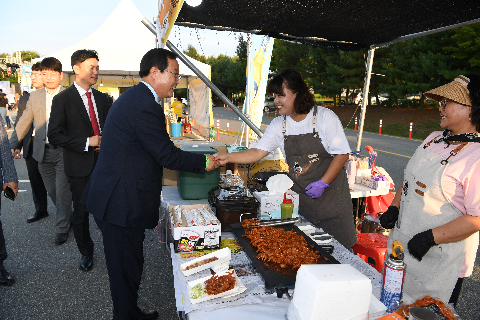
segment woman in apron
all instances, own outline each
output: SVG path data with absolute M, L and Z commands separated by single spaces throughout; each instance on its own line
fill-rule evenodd
M 470 276 L 472 272 L 479 240 L 480 218 L 480 159 L 480 77 L 475 75 L 457 76 L 453 82 L 427 92 L 425 96 L 440 103 L 440 126 L 446 130 L 434 132 L 419 146 L 406 167 L 404 176 L 403 187 L 398 189 L 392 204 L 379 220 L 384 228 L 394 228 L 387 247 L 390 255 L 392 241 L 399 240 L 408 250 L 404 260 L 407 266 L 404 287 L 404 292 L 414 299 L 428 295 L 456 304 L 459 296 L 464 277 Z
M 268 83 L 267 91 L 273 95 L 281 116 L 274 119 L 267 128 L 263 136 L 254 148 L 236 153 L 218 154 L 213 157 L 222 164 L 229 163 L 253 163 L 260 160 L 279 147 L 286 159 L 289 169 L 288 175 L 294 182 L 293 190 L 299 194 L 299 213 L 315 225 L 330 234 L 346 248 L 351 248 L 357 241 L 353 215 L 352 205 L 346 172 L 344 167 L 350 152 L 350 148 L 339 119 L 331 110 L 315 105 L 312 94 L 299 73 L 293 70 L 285 70 L 276 76 Z

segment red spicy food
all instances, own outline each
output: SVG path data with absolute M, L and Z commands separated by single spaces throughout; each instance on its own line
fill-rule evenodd
M 316 264 L 320 256 L 318 251 L 314 251 L 313 247 L 306 242 L 305 238 L 297 234 L 293 230 L 287 231 L 281 228 L 269 227 L 260 227 L 251 229 L 245 229 L 245 235 L 259 254 L 258 253 L 257 258 L 263 261 L 268 268 L 268 262 L 278 263 L 281 268 L 287 268 L 298 269 L 303 264 Z
M 209 295 L 216 295 L 226 291 L 228 291 L 234 288 L 236 284 L 236 279 L 233 275 L 234 270 L 230 270 L 226 275 L 220 276 L 215 274 L 209 279 L 205 283 L 205 292 Z
M 211 262 L 218 260 L 219 259 L 215 256 L 210 258 L 204 259 L 202 260 L 187 266 L 184 270 L 186 271 L 187 270 L 193 269 Z

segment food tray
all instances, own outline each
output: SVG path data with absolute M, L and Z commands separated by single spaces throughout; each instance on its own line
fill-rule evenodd
M 227 270 L 231 259 L 231 250 L 227 247 L 208 254 L 190 261 L 184 263 L 179 266 L 184 276 L 189 276 L 200 271 L 220 265 L 227 264 Z M 187 270 L 185 270 L 186 267 L 193 264 L 209 258 L 216 256 L 218 260 L 198 266 L 198 267 Z
M 188 297 L 191 303 L 195 304 L 221 297 L 230 297 L 240 293 L 240 286 L 244 292 L 246 288 L 240 280 L 233 269 L 231 269 L 236 280 L 236 284 L 234 288 L 230 290 L 221 293 L 217 295 L 207 295 L 207 296 L 195 299 L 190 298 L 189 294 L 192 288 L 198 284 L 204 282 L 214 276 L 208 276 L 203 278 L 188 282 L 187 285 L 187 289 Z M 218 276 L 226 275 L 228 271 L 225 272 L 219 273 L 218 272 Z
M 279 297 L 289 288 L 295 288 L 296 270 L 290 269 L 291 273 L 281 273 L 275 270 L 266 268 L 261 260 L 257 259 L 257 254 L 256 249 L 252 246 L 247 238 L 243 237 L 244 233 L 244 229 L 240 223 L 231 224 L 232 231 L 236 237 L 237 240 L 243 248 L 260 274 L 261 274 L 265 282 L 265 286 L 267 290 L 276 290 Z M 339 262 L 323 249 L 313 240 L 302 232 L 296 225 L 282 225 L 274 227 L 281 228 L 287 231 L 291 230 L 305 238 L 309 245 L 313 245 L 316 251 L 318 251 L 321 257 L 318 259 L 317 264 L 339 264 Z

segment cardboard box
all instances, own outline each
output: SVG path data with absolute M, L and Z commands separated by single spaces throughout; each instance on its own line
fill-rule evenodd
M 260 220 L 281 219 L 281 203 L 283 202 L 284 194 L 280 193 L 270 194 L 269 191 L 263 191 L 261 192 L 254 192 L 255 198 L 260 202 L 260 206 L 258 212 L 260 215 Z M 287 190 L 287 198 L 293 199 L 294 208 L 293 211 L 294 216 L 298 216 L 299 196 L 297 193 L 291 190 Z
M 195 226 L 188 226 L 188 225 L 182 214 L 182 221 L 177 221 L 174 211 L 175 206 L 169 206 L 169 210 L 174 247 L 175 252 L 187 252 L 198 251 L 206 249 L 216 249 L 220 248 L 221 236 L 221 225 L 219 221 L 217 225 Z M 202 204 L 196 205 L 185 205 L 179 206 L 182 210 L 184 209 L 191 210 L 203 206 L 214 215 L 213 211 L 209 207 L 208 205 Z
M 390 182 L 388 181 L 376 181 L 371 177 L 363 177 L 362 180 L 362 184 L 368 187 L 376 190 L 379 189 L 389 189 L 390 187 Z

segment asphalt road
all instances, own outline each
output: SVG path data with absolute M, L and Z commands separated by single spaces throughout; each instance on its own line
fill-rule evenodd
M 1 197 L 2 213 L 1 217 L 9 256 L 5 262 L 6 269 L 16 278 L 16 283 L 10 287 L 0 287 L 0 320 L 24 319 L 41 320 L 86 319 L 112 319 L 112 307 L 103 250 L 101 233 L 91 218 L 91 232 L 95 244 L 94 269 L 86 273 L 79 270 L 80 256 L 71 232 L 67 243 L 61 246 L 54 246 L 55 229 L 54 224 L 55 207 L 49 199 L 49 218 L 30 224 L 25 223 L 26 219 L 34 213 L 31 191 L 24 160 L 14 160 L 20 180 L 19 186 L 20 193 L 14 202 Z M 159 235 L 156 230 L 147 230 L 144 245 L 145 266 L 139 296 L 139 306 L 143 309 L 157 309 L 162 319 L 177 320 L 173 286 L 173 278 L 169 253 L 163 249 L 158 240 Z M 378 154 L 377 165 L 384 167 L 392 176 L 396 183 L 401 180 L 401 173 L 408 159 L 391 153 L 410 156 L 420 142 L 371 134 L 364 134 L 364 145 L 368 144 L 377 149 L 392 152 Z M 476 302 L 480 301 L 480 259 L 477 254 L 477 261 L 473 276 L 465 280 L 458 311 L 462 319 L 479 319 L 480 305 Z M 221 118 L 221 127 L 226 129 L 226 121 L 230 122 L 230 131 L 237 131 L 241 128 L 237 116 L 230 111 L 214 108 L 215 118 Z M 221 134 L 223 142 L 231 144 L 235 141 L 235 137 Z M 355 145 L 355 132 L 347 133 L 350 142 Z M 264 118 L 263 131 L 272 118 Z M 409 155 L 406 150 L 413 150 Z M 263 319 L 260 314 L 257 319 Z

